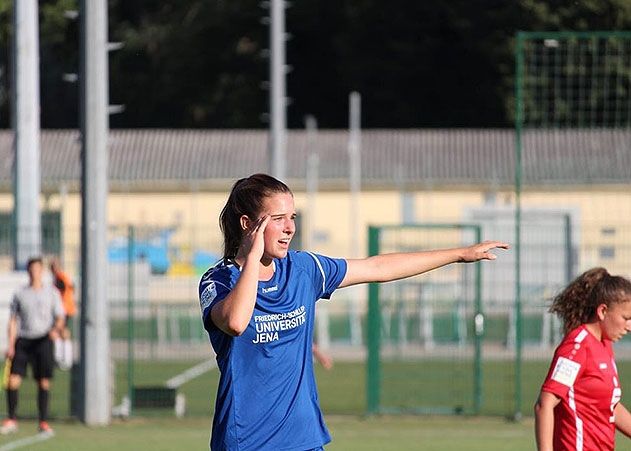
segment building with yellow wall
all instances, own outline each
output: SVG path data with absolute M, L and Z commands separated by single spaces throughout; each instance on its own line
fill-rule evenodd
M 303 131 L 290 131 L 288 142 L 287 182 L 294 191 L 297 209 L 302 218 L 302 239 L 312 250 L 334 256 L 353 256 L 353 235 L 358 233 L 359 255 L 365 255 L 367 247 L 367 225 L 412 222 L 467 222 L 466 209 L 485 206 L 514 208 L 514 134 L 512 130 L 452 130 L 367 130 L 362 133 L 362 190 L 357 199 L 357 217 L 351 217 L 354 199 L 349 191 L 348 174 L 347 131 L 322 130 L 311 145 Z M 217 218 L 235 179 L 268 169 L 267 132 L 260 130 L 111 130 L 110 140 L 108 217 L 113 238 L 126 234 L 129 225 L 138 227 L 141 239 L 151 231 L 171 229 L 170 242 L 172 263 L 167 273 L 175 276 L 195 272 L 191 258 L 196 250 L 220 255 L 222 246 Z M 566 139 L 575 149 L 570 159 L 564 146 L 553 147 L 538 144 L 524 154 L 523 208 L 566 208 L 575 211 L 580 230 L 576 270 L 595 265 L 603 265 L 626 274 L 631 272 L 631 251 L 629 245 L 631 234 L 631 134 L 623 135 L 622 146 L 603 147 L 597 135 L 587 137 L 583 131 L 582 140 Z M 80 229 L 80 144 L 77 131 L 69 130 L 42 131 L 42 210 L 59 212 L 63 258 L 77 269 Z M 11 183 L 12 133 L 4 130 L 0 137 L 0 212 L 10 213 L 12 206 Z M 307 158 L 315 152 L 319 157 L 317 194 L 310 197 L 306 190 Z M 550 131 L 547 140 L 563 140 Z

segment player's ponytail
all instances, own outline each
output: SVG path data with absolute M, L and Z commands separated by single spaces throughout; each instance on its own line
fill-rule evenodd
M 627 300 L 631 294 L 631 282 L 623 277 L 610 275 L 605 268 L 598 267 L 588 270 L 579 276 L 554 298 L 549 311 L 558 315 L 563 321 L 564 334 L 583 324 L 592 321 L 599 305 L 604 304 L 608 306 Z
M 265 174 L 255 174 L 249 177 L 240 179 L 233 185 L 227 201 L 220 215 L 220 227 L 224 237 L 224 246 L 223 253 L 224 258 L 235 258 L 237 254 L 243 235 L 240 218 L 244 215 L 253 220 L 257 219 L 263 207 L 263 199 L 277 193 L 287 193 L 292 194 L 288 186 L 275 178 Z

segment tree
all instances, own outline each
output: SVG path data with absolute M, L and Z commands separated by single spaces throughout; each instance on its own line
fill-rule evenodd
M 514 37 L 517 30 L 559 30 L 628 29 L 631 25 L 631 2 L 624 0 L 391 0 L 386 3 L 375 0 L 300 0 L 287 10 L 287 31 L 293 35 L 287 46 L 287 60 L 294 70 L 288 74 L 288 95 L 293 99 L 287 113 L 290 127 L 302 127 L 304 114 L 314 114 L 322 127 L 347 128 L 348 93 L 355 89 L 363 95 L 363 126 L 368 127 L 467 127 L 512 126 L 513 116 Z M 110 40 L 124 42 L 124 49 L 110 54 L 110 103 L 126 104 L 125 113 L 111 117 L 111 127 L 237 127 L 260 128 L 268 126 L 260 118 L 268 109 L 268 92 L 260 88 L 268 78 L 268 61 L 262 52 L 268 45 L 268 28 L 259 21 L 268 13 L 255 0 L 110 0 Z M 78 71 L 78 24 L 64 17 L 65 9 L 76 9 L 76 0 L 40 0 L 42 91 L 42 126 L 47 127 L 77 127 L 77 86 L 62 81 L 62 73 Z M 0 53 L 0 125 L 8 126 L 8 73 L 11 0 L 0 0 L 0 38 L 5 45 Z

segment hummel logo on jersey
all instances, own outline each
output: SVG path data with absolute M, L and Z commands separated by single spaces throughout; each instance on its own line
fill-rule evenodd
M 262 288 L 262 293 L 267 294 L 265 293 L 273 292 L 278 290 L 278 286 L 276 285 L 271 287 L 266 288 Z

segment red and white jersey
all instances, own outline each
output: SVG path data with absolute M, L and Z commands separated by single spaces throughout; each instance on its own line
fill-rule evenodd
M 567 334 L 556 351 L 542 390 L 557 395 L 562 400 L 554 409 L 554 451 L 595 451 L 614 450 L 615 442 L 615 426 L 614 409 L 622 396 L 611 341 L 604 339 L 600 341 L 595 337 L 582 325 Z

